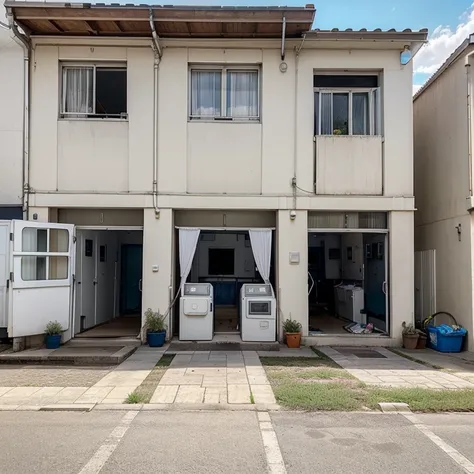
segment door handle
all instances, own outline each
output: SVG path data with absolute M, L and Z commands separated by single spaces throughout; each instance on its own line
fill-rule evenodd
M 141 291 L 142 293 L 142 279 L 140 279 L 138 285 L 140 293 Z
M 93 279 L 93 285 L 97 285 L 98 283 L 97 279 Z
M 382 284 L 382 291 L 386 296 L 387 292 L 387 283 L 385 280 Z

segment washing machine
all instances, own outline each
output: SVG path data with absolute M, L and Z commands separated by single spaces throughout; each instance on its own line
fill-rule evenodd
M 241 289 L 241 294 L 240 309 L 241 313 L 240 317 L 242 341 L 259 342 L 276 341 L 276 301 L 273 289 L 270 284 L 244 284 Z
M 179 339 L 184 341 L 195 340 L 204 341 L 213 339 L 214 306 L 213 297 L 213 286 L 209 283 L 185 283 L 180 302 Z

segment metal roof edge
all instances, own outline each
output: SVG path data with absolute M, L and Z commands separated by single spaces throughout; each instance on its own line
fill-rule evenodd
M 311 30 L 306 33 L 306 40 L 332 40 L 336 41 L 343 40 L 394 41 L 426 41 L 428 34 L 428 30 L 424 29 L 419 31 L 406 30 L 402 31 L 391 30 L 387 31 L 377 30 L 370 31 L 364 30 L 344 30 L 342 31 L 336 29 L 332 30 Z
M 433 73 L 430 77 L 424 84 L 416 93 L 413 97 L 413 102 L 419 98 L 424 92 L 432 84 L 455 62 L 462 56 L 464 52 L 470 45 L 474 44 L 474 34 L 472 34 L 461 43 L 438 69 L 435 73 Z

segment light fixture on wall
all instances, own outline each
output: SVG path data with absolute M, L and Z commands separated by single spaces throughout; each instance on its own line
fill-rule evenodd
M 296 212 L 295 210 L 291 210 L 290 213 L 290 218 L 291 220 L 295 220 L 296 218 Z
M 283 61 L 284 62 L 281 62 L 279 67 L 280 71 L 280 72 L 284 73 L 287 72 L 288 67 L 287 63 Z

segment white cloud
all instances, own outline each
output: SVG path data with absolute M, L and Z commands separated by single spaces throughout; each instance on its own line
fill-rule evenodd
M 430 35 L 428 44 L 421 49 L 415 57 L 414 62 L 414 73 L 433 74 L 444 62 L 450 55 L 470 34 L 474 32 L 474 2 L 469 9 L 460 16 L 460 22 L 455 28 L 445 25 L 439 25 Z
M 413 95 L 415 95 L 422 86 L 423 85 L 417 84 L 413 84 Z

